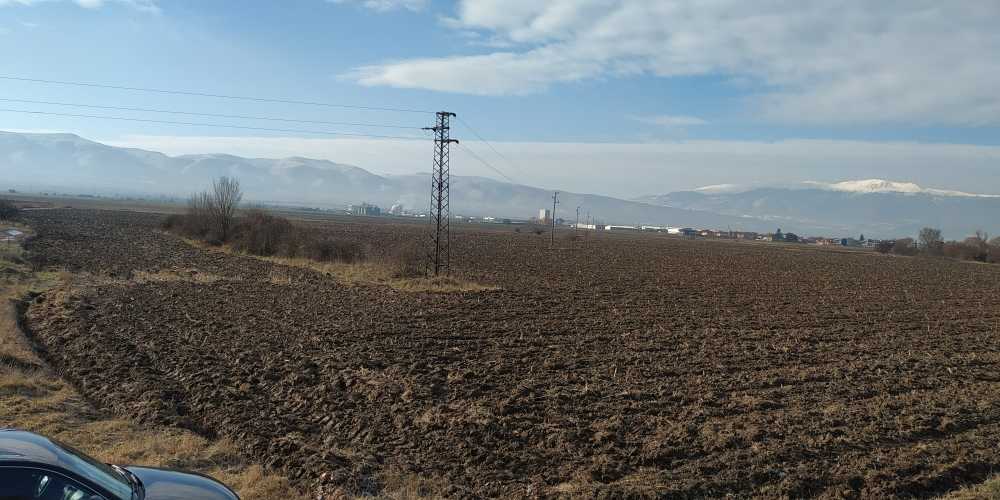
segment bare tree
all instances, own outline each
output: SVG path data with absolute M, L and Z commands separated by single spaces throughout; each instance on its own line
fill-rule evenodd
M 4 199 L 0 199 L 0 221 L 12 221 L 17 217 L 19 213 L 19 209 L 9 200 Z
M 918 238 L 921 249 L 930 254 L 934 255 L 938 255 L 941 253 L 943 246 L 943 238 L 939 229 L 926 227 L 920 230 Z
M 989 253 L 988 260 L 989 262 L 1000 263 L 1000 237 L 995 237 L 989 241 L 989 245 L 988 249 Z
M 224 176 L 213 181 L 213 187 L 210 200 L 210 212 L 216 234 L 220 241 L 224 242 L 229 238 L 239 204 L 243 196 L 238 179 Z
M 892 253 L 902 255 L 912 255 L 916 252 L 916 247 L 913 238 L 902 238 L 895 240 L 893 246 Z
M 989 254 L 989 236 L 984 230 L 977 230 L 974 236 L 968 238 L 964 241 L 974 252 L 973 259 L 980 261 L 987 261 Z
M 202 238 L 206 237 L 212 228 L 212 218 L 211 214 L 212 198 L 208 192 L 203 191 L 199 193 L 195 193 L 188 199 L 187 216 L 184 221 L 182 229 L 188 236 Z

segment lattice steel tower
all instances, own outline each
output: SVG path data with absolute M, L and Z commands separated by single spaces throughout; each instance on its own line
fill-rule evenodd
M 450 118 L 456 116 L 455 113 L 443 111 L 436 113 L 437 119 L 435 126 L 424 129 L 435 131 L 433 169 L 431 187 L 431 204 L 429 217 L 431 226 L 431 242 L 428 254 L 428 272 L 432 271 L 435 276 L 442 274 L 448 274 L 450 267 L 450 144 L 460 142 L 450 138 Z

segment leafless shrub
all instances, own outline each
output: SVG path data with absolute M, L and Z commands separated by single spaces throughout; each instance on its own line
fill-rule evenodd
M 427 256 L 425 250 L 418 242 L 408 242 L 393 248 L 388 254 L 384 261 L 385 265 L 395 278 L 412 278 L 426 276 Z
M 304 257 L 321 262 L 335 262 L 352 263 L 360 261 L 364 259 L 364 250 L 361 244 L 353 241 L 324 237 L 326 238 L 311 238 L 307 240 L 303 249 Z
M 988 256 L 987 261 L 993 263 L 1000 263 L 1000 237 L 995 237 L 989 241 L 988 248 Z
M 236 250 L 242 251 L 256 255 L 267 256 L 278 255 L 282 249 L 288 249 L 287 241 L 295 229 L 287 218 L 273 216 L 259 209 L 255 209 L 247 212 L 239 219 L 234 228 L 232 236 L 233 246 Z
M 212 193 L 202 193 L 208 203 L 208 210 L 217 236 L 223 242 L 227 241 L 234 223 L 237 209 L 243 196 L 238 179 L 224 176 L 213 182 Z
M 21 211 L 17 207 L 12 201 L 5 199 L 0 199 L 0 221 L 12 221 L 16 219 Z
M 892 253 L 899 255 L 914 255 L 917 250 L 914 240 L 911 238 L 903 238 L 895 240 L 892 249 Z
M 213 182 L 212 190 L 195 193 L 188 199 L 186 214 L 167 216 L 162 225 L 164 229 L 179 233 L 191 238 L 199 239 L 212 244 L 222 244 L 232 239 L 238 206 L 242 198 L 239 181 L 235 178 L 221 177 Z
M 192 194 L 188 201 L 187 207 L 187 211 L 180 223 L 180 231 L 187 236 L 202 239 L 207 239 L 211 230 L 211 200 L 210 195 L 206 192 Z

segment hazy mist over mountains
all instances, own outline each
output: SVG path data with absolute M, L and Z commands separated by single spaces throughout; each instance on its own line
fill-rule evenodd
M 228 175 L 240 178 L 248 200 L 329 207 L 365 201 L 385 206 L 401 202 L 409 210 L 422 211 L 428 202 L 429 175 L 379 176 L 355 166 L 305 158 L 253 159 L 221 154 L 172 156 L 144 150 L 113 147 L 68 134 L 28 134 L 0 132 L 0 188 L 57 191 L 67 193 L 182 196 L 207 186 L 212 178 Z M 777 187 L 745 187 L 722 185 L 624 200 L 604 196 L 561 193 L 559 215 L 569 220 L 575 218 L 576 206 L 581 206 L 581 219 L 588 213 L 606 223 L 684 226 L 772 232 L 776 227 L 809 235 L 847 236 L 862 233 L 872 238 L 912 235 L 923 226 L 940 227 L 948 238 L 961 238 L 979 228 L 1000 234 L 1000 197 L 923 188 L 914 184 L 873 179 L 830 184 L 810 183 Z M 452 176 L 452 214 L 526 218 L 537 214 L 538 208 L 551 207 L 551 191 L 479 177 Z

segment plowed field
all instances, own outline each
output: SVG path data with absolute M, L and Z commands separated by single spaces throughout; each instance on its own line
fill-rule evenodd
M 928 496 L 985 479 L 1000 463 L 1000 266 L 830 251 L 799 246 L 690 241 L 651 236 L 593 238 L 571 248 L 549 251 L 547 235 L 467 229 L 453 235 L 458 274 L 501 290 L 441 294 L 404 292 L 383 286 L 345 285 L 322 273 L 193 248 L 177 238 L 157 232 L 158 215 L 56 209 L 29 213 L 39 237 L 30 243 L 37 262 L 85 274 L 78 285 L 39 296 L 27 311 L 27 324 L 52 361 L 94 401 L 132 419 L 170 423 L 239 439 L 246 453 L 308 485 L 355 494 L 381 492 L 390 476 L 428 479 L 446 494 L 459 497 L 592 496 Z M 375 253 L 421 234 L 419 226 L 330 222 L 315 228 L 364 241 Z

